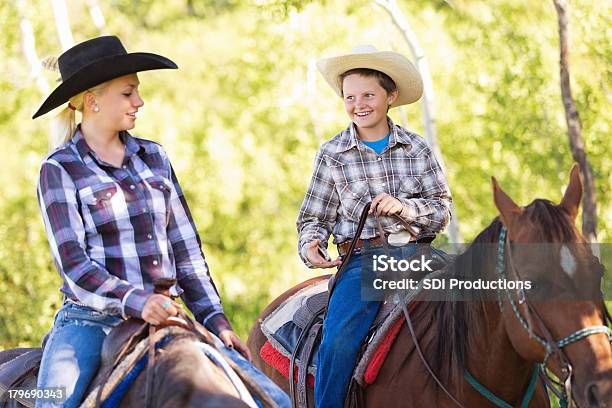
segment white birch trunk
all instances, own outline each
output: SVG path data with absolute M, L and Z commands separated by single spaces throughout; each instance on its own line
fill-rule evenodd
M 57 32 L 60 40 L 60 44 L 63 51 L 65 51 L 74 45 L 74 41 L 71 30 L 69 20 L 66 4 L 64 0 L 51 0 L 51 2 L 55 19 Z
M 37 86 L 43 95 L 49 94 L 50 88 L 48 82 L 42 74 L 42 68 L 40 59 L 36 51 L 36 46 L 34 33 L 32 25 L 28 18 L 26 17 L 24 1 L 20 0 L 17 3 L 17 8 L 20 19 L 20 27 L 22 38 L 22 48 L 24 56 L 31 68 L 30 73 L 31 78 L 33 78 Z
M 94 23 L 100 33 L 101 34 L 105 33 L 106 26 L 105 23 L 105 19 L 97 0 L 87 0 L 87 4 L 89 9 L 90 16 L 91 16 Z

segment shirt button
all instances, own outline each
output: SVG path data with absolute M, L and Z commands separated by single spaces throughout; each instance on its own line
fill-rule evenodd
M 147 238 L 150 239 L 152 239 L 152 235 L 151 234 L 147 234 Z
M 379 157 L 378 156 L 377 161 L 379 161 L 383 158 Z
M 130 189 L 133 190 L 136 188 L 135 185 L 131 184 L 133 185 L 130 185 Z
M 154 266 L 157 266 L 158 265 L 158 261 L 156 260 L 155 260 L 152 262 Z

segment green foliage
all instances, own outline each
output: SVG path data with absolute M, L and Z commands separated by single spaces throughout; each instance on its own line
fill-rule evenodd
M 205 252 L 230 320 L 243 338 L 265 304 L 290 286 L 313 275 L 297 258 L 295 219 L 310 176 L 316 147 L 348 124 L 340 101 L 324 82 L 313 64 L 318 58 L 345 51 L 358 44 L 371 43 L 381 49 L 392 48 L 410 56 L 409 49 L 384 12 L 365 0 L 324 2 L 262 0 L 164 1 L 99 0 L 107 25 L 106 32 L 120 35 L 129 51 L 156 51 L 177 61 L 180 70 L 140 74 L 145 107 L 133 133 L 161 142 L 167 150 L 184 189 L 202 237 Z M 433 76 L 437 127 L 463 236 L 470 240 L 495 217 L 489 178 L 493 174 L 516 201 L 525 205 L 537 196 L 559 201 L 571 163 L 559 86 L 557 22 L 552 2 L 515 1 L 434 0 L 425 2 L 400 1 L 422 44 Z M 25 15 L 33 25 L 39 57 L 61 53 L 49 1 L 29 0 L 21 15 L 13 2 L 0 2 L 3 41 L 0 45 L 0 90 L 4 98 L 0 110 L 1 157 L 0 224 L 0 348 L 37 344 L 50 325 L 61 300 L 59 278 L 53 266 L 36 203 L 35 189 L 40 160 L 46 152 L 47 118 L 31 121 L 30 116 L 44 95 L 37 89 L 22 51 L 20 21 Z M 612 85 L 609 5 L 583 0 L 572 2 L 572 85 L 584 128 L 583 136 L 598 188 L 599 236 L 603 243 L 612 239 L 610 100 Z M 98 35 L 84 2 L 68 2 L 75 42 Z M 406 107 L 408 127 L 422 132 L 419 105 Z M 399 124 L 407 119 L 396 109 L 391 114 Z M 51 88 L 57 74 L 45 73 Z

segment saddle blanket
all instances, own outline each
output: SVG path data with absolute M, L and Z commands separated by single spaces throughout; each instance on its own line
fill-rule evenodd
M 300 310 L 308 309 L 307 300 L 317 296 L 324 298 L 322 294 L 326 292 L 328 287 L 328 280 L 323 280 L 307 286 L 303 288 L 286 300 L 264 319 L 261 325 L 261 329 L 267 340 L 260 352 L 262 359 L 275 368 L 288 379 L 291 353 L 295 349 L 298 339 L 302 333 L 303 321 L 298 315 Z M 318 344 L 313 350 L 313 357 L 308 369 L 308 384 L 313 387 L 316 370 Z M 294 372 L 296 383 L 298 372 L 297 368 L 299 361 L 296 357 L 296 363 Z
M 327 281 L 322 281 L 303 288 L 284 302 L 262 322 L 261 328 L 267 340 L 260 351 L 261 358 L 288 379 L 291 353 L 302 330 L 296 322 L 296 313 L 307 304 L 310 297 L 319 295 L 327 290 Z M 405 320 L 402 314 L 402 309 L 398 303 L 387 301 L 381 308 L 374 324 L 376 330 L 371 335 L 364 353 L 360 358 L 352 375 L 357 383 L 364 387 L 375 382 L 378 374 Z M 414 300 L 423 288 L 420 284 L 417 289 L 408 292 L 404 299 L 408 307 L 409 312 L 418 306 L 419 302 Z M 307 382 L 310 387 L 314 387 L 314 376 L 316 372 L 316 352 L 318 348 L 318 343 L 314 349 L 313 360 L 308 368 L 308 378 Z M 444 273 L 444 270 L 437 270 L 428 276 L 437 277 Z M 298 382 L 297 361 L 294 373 L 294 382 Z

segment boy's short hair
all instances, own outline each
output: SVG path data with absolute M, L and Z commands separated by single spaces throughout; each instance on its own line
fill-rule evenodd
M 353 74 L 357 74 L 366 77 L 372 77 L 376 78 L 380 86 L 389 94 L 394 91 L 397 90 L 397 86 L 393 80 L 386 74 L 380 71 L 372 69 L 366 68 L 356 68 L 347 71 L 340 75 L 340 84 L 342 84 L 345 77 Z

